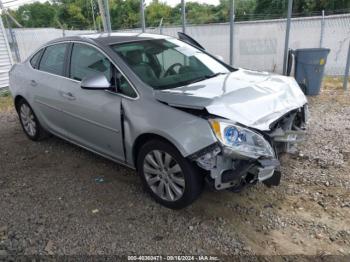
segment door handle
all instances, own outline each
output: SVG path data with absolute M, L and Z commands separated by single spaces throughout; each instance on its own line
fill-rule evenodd
M 37 86 L 38 84 L 35 80 L 31 80 L 30 82 L 31 86 Z
M 69 100 L 76 100 L 75 96 L 70 92 L 65 93 L 64 91 L 61 95 L 65 98 Z

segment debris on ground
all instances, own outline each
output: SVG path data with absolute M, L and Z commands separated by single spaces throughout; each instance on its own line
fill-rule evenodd
M 338 89 L 327 88 L 318 96 L 309 98 L 311 117 L 306 141 L 298 147 L 295 154 L 281 156 L 282 181 L 280 186 L 268 188 L 261 184 L 238 193 L 205 191 L 193 205 L 183 210 L 173 211 L 158 205 L 145 192 L 135 171 L 123 167 L 55 137 L 36 143 L 29 140 L 22 131 L 14 110 L 0 112 L 0 256 L 20 254 L 30 255 L 45 254 L 111 254 L 185 254 L 283 255 L 303 254 L 307 255 L 326 254 L 339 255 L 350 254 L 350 95 Z M 103 181 L 108 181 L 103 187 L 97 186 L 91 180 L 101 176 L 103 173 Z M 91 215 L 97 213 L 103 211 L 103 216 Z
M 95 182 L 98 184 L 104 183 L 105 181 L 105 180 L 104 176 L 99 176 L 95 178 Z

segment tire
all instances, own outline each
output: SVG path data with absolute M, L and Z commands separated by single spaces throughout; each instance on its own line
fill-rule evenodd
M 190 161 L 183 157 L 175 147 L 165 141 L 157 140 L 151 140 L 143 145 L 140 149 L 137 159 L 137 171 L 140 176 L 145 188 L 157 202 L 166 207 L 173 209 L 180 209 L 189 205 L 195 200 L 196 200 L 202 191 L 204 179 L 199 173 L 197 168 Z M 161 166 L 164 167 L 163 172 Z
M 23 99 L 21 100 L 20 100 L 16 106 L 17 111 L 20 121 L 22 127 L 24 132 L 27 136 L 30 139 L 34 141 L 38 141 L 48 137 L 49 133 L 47 131 L 43 129 L 41 125 L 29 104 Z

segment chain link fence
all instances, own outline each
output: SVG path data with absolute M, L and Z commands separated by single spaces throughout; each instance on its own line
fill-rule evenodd
M 239 22 L 235 22 L 234 41 L 234 66 L 270 72 L 282 73 L 283 63 L 284 40 L 286 27 L 286 19 L 279 19 L 277 20 L 266 20 Z M 331 49 L 327 62 L 325 75 L 338 76 L 344 75 L 346 60 L 350 38 L 350 14 L 344 15 L 335 15 L 325 16 L 324 21 L 322 16 L 301 18 L 293 18 L 291 26 L 290 41 L 289 45 L 291 49 L 300 48 L 310 48 L 319 47 L 322 41 L 322 46 Z M 186 25 L 186 33 L 195 39 L 205 47 L 211 53 L 223 57 L 225 62 L 229 63 L 230 27 L 229 23 L 222 23 L 220 24 L 192 25 Z M 49 28 L 29 29 L 13 29 L 18 47 L 21 61 L 25 60 L 28 56 L 43 44 L 58 37 L 92 33 L 94 31 L 64 30 Z M 181 26 L 169 26 L 160 28 L 146 28 L 146 33 L 160 33 L 167 35 L 176 37 L 178 32 L 182 31 Z M 140 33 L 142 29 L 132 29 L 128 30 L 120 30 L 117 32 L 135 32 Z

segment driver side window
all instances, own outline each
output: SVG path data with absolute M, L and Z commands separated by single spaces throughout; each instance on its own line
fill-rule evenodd
M 112 75 L 111 64 L 109 60 L 103 54 L 99 52 L 94 48 L 90 46 L 82 44 L 75 43 L 73 47 L 71 58 L 70 77 L 73 79 L 80 81 L 86 77 L 94 75 L 98 72 L 102 72 L 110 82 L 111 81 Z
M 97 73 L 103 73 L 111 84 L 113 90 L 120 93 L 133 98 L 138 97 L 135 91 L 130 84 L 122 74 L 118 73 L 117 69 L 114 66 L 106 56 L 93 47 L 83 44 L 78 43 L 74 43 L 71 58 L 70 74 L 70 78 L 81 81 L 86 77 L 91 76 Z

